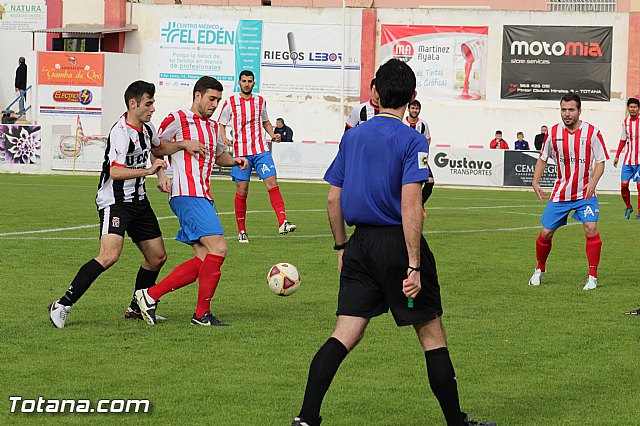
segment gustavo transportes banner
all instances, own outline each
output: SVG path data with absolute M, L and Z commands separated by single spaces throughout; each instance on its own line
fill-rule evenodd
M 610 101 L 612 42 L 613 27 L 545 26 L 511 26 L 505 25 L 503 35 L 501 99 L 520 99 L 557 100 L 570 91 L 578 93 L 583 100 L 598 101 Z
M 394 58 L 404 61 L 414 70 L 417 80 L 418 98 L 445 99 L 458 99 L 466 101 L 485 99 L 488 26 L 437 26 L 391 25 L 382 24 L 381 31 L 380 59 L 382 63 Z

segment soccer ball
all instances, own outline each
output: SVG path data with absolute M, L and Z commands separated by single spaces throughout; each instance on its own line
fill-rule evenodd
M 296 292 L 300 287 L 300 275 L 296 267 L 287 263 L 278 263 L 270 269 L 267 275 L 267 282 L 270 289 L 279 296 L 287 296 Z

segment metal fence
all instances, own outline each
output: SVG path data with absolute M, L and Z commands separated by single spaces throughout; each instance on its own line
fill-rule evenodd
M 567 11 L 590 12 L 615 12 L 617 0 L 553 0 L 547 2 L 548 10 L 551 11 Z

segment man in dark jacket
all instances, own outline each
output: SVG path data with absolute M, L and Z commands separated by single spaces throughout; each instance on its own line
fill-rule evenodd
M 541 125 L 541 133 L 536 135 L 535 138 L 534 142 L 535 150 L 539 151 L 542 149 L 542 145 L 548 131 L 548 130 L 547 126 L 543 125 L 542 127 Z
M 15 82 L 15 86 L 16 96 L 20 95 L 19 106 L 21 114 L 24 110 L 24 102 L 26 98 L 27 78 L 27 68 L 24 57 L 20 57 L 18 63 L 19 61 L 19 65 L 16 71 Z
M 281 135 L 281 142 L 293 142 L 293 132 L 291 128 L 285 125 L 283 118 L 276 118 L 276 127 L 274 128 L 274 132 Z

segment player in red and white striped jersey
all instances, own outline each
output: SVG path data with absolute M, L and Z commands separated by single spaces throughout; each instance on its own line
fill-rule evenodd
M 408 104 L 408 115 L 405 119 L 404 123 L 416 130 L 424 136 L 430 145 L 431 141 L 430 131 L 427 123 L 418 117 L 421 111 L 421 103 L 416 99 Z M 431 166 L 429 169 L 429 180 L 422 185 L 422 194 L 423 214 L 426 219 L 426 213 L 424 209 L 424 205 L 431 195 L 433 190 L 434 183 L 434 179 Z
M 128 110 L 111 129 L 108 138 L 96 201 L 100 222 L 100 247 L 99 254 L 81 267 L 74 278 L 64 296 L 50 305 L 50 320 L 58 328 L 63 328 L 71 308 L 81 297 L 98 277 L 118 260 L 122 251 L 125 231 L 142 253 L 145 259 L 140 266 L 135 283 L 136 290 L 153 285 L 166 258 L 166 254 L 158 221 L 146 196 L 145 176 L 158 173 L 158 188 L 168 192 L 169 182 L 163 170 L 166 166 L 166 161 L 151 157 L 152 166 L 147 168 L 152 146 L 160 144 L 153 126 L 149 123 L 155 110 L 154 103 L 155 86 L 150 82 L 137 81 L 130 84 L 123 95 Z M 140 318 L 140 313 L 136 303 L 132 303 L 125 313 L 125 318 Z
M 379 113 L 379 105 L 377 100 L 374 96 L 373 88 L 375 84 L 375 78 L 373 78 L 370 83 L 371 99 L 368 101 L 361 104 L 353 109 L 347 119 L 345 126 L 345 132 L 367 120 L 372 118 Z
M 263 128 L 275 142 L 280 142 L 280 135 L 275 133 L 268 117 L 266 102 L 262 96 L 252 94 L 255 83 L 253 71 L 243 70 L 239 76 L 240 94 L 231 96 L 224 104 L 219 119 L 222 139 L 226 145 L 233 146 L 235 156 L 241 155 L 246 157 L 250 166 L 245 170 L 234 167 L 231 172 L 231 176 L 236 185 L 236 193 L 234 205 L 238 230 L 238 241 L 242 243 L 248 243 L 246 224 L 247 199 L 251 170 L 255 169 L 258 175 L 264 182 L 269 194 L 271 204 L 277 218 L 279 227 L 279 233 L 284 234 L 295 231 L 296 225 L 287 220 L 284 202 L 277 182 L 276 169 L 263 132 Z M 226 137 L 226 127 L 231 121 L 234 139 L 233 143 Z
M 165 294 L 199 280 L 198 298 L 195 312 L 191 320 L 192 325 L 219 326 L 230 325 L 219 320 L 211 313 L 211 302 L 221 276 L 221 268 L 226 256 L 227 248 L 222 229 L 210 191 L 210 176 L 214 162 L 223 166 L 247 167 L 247 161 L 244 157 L 232 158 L 219 140 L 218 124 L 210 119 L 221 99 L 223 86 L 216 78 L 205 76 L 196 81 L 193 91 L 193 101 L 190 109 L 185 109 L 169 114 L 160 127 L 160 146 L 153 148 L 153 153 L 158 156 L 169 155 L 174 174 L 169 203 L 172 210 L 178 218 L 181 228 L 175 239 L 193 246 L 195 256 L 177 267 L 159 283 L 147 290 L 136 291 L 136 296 L 145 320 L 152 325 L 156 322 L 155 314 L 157 301 Z
M 619 145 L 614 162 L 614 167 L 617 167 L 620 155 L 625 147 L 627 148 L 625 153 L 621 175 L 621 195 L 626 207 L 624 214 L 625 219 L 629 219 L 633 209 L 630 200 L 629 182 L 633 180 L 636 184 L 638 191 L 638 213 L 634 219 L 640 220 L 640 126 L 639 111 L 640 101 L 635 98 L 629 98 L 627 102 L 627 108 L 630 116 L 625 118 L 622 125 L 622 133 Z
M 609 159 L 604 141 L 599 130 L 589 123 L 580 120 L 581 108 L 581 101 L 578 95 L 572 92 L 565 95 L 560 102 L 562 122 L 553 126 L 545 138 L 541 152 L 536 164 L 532 187 L 542 202 L 547 195 L 539 183 L 549 158 L 553 158 L 557 166 L 558 174 L 550 199 L 541 218 L 543 228 L 536 242 L 536 252 L 538 263 L 528 285 L 540 285 L 540 278 L 544 275 L 546 262 L 551 249 L 552 239 L 556 230 L 567 223 L 568 215 L 574 210 L 573 218 L 583 223 L 583 227 L 586 235 L 586 252 L 589 265 L 588 279 L 583 289 L 588 291 L 597 287 L 597 268 L 599 264 L 602 242 L 596 228 L 599 217 L 599 206 L 595 190 L 599 180 L 604 172 L 605 160 Z

